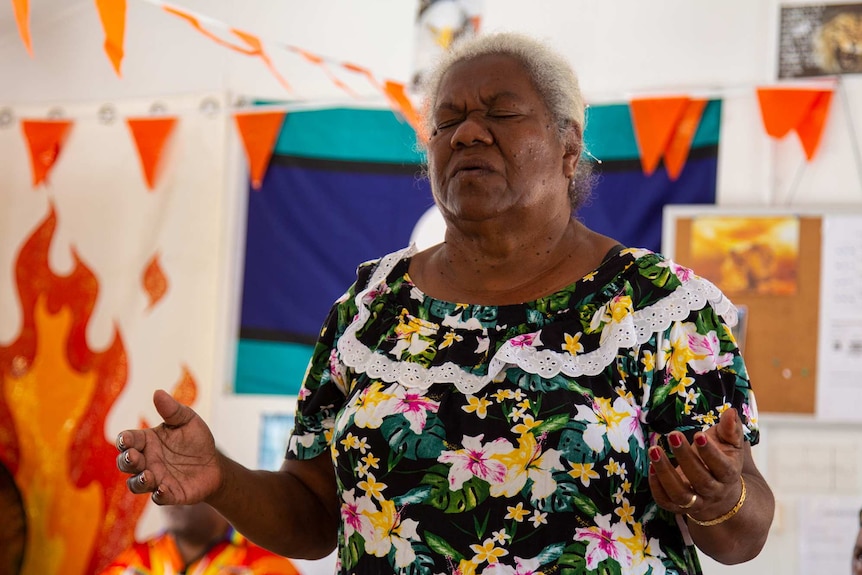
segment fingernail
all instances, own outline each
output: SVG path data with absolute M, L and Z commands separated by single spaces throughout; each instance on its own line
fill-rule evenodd
M 682 443 L 682 439 L 680 434 L 676 433 L 671 433 L 669 436 L 669 441 L 672 447 L 677 448 L 675 447 L 679 447 Z
M 146 480 L 143 472 L 138 476 L 138 480 L 141 485 L 142 485 L 146 484 Z
M 126 465 L 130 465 L 130 460 L 129 451 L 125 451 L 124 454 L 124 461 Z
M 124 442 L 122 433 L 120 433 L 117 438 L 116 445 L 118 450 L 121 451 L 125 451 L 126 448 Z
M 658 447 L 653 447 L 649 449 L 649 455 L 650 459 L 654 462 L 656 462 L 660 461 L 661 457 L 661 455 Z
M 697 445 L 701 447 L 702 447 L 706 445 L 708 441 L 706 435 L 702 434 L 701 434 L 695 436 L 694 440 Z
M 655 467 L 651 466 L 649 468 L 649 474 L 651 475 L 655 475 L 656 473 Z

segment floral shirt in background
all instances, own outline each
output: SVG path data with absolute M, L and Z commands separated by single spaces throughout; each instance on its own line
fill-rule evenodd
M 407 272 L 413 247 L 359 267 L 357 283 L 334 305 L 322 331 L 300 394 L 296 426 L 288 445 L 288 458 L 309 459 L 329 450 L 336 469 L 341 515 L 337 568 L 343 574 L 400 573 L 412 575 L 526 575 L 536 573 L 701 574 L 694 546 L 689 546 L 675 515 L 659 508 L 649 494 L 647 448 L 676 428 L 689 436 L 716 423 L 722 410 L 738 408 L 748 441 L 758 442 L 756 408 L 743 362 L 729 326 L 736 322 L 736 309 L 713 284 L 657 254 L 643 249 L 625 249 L 583 278 L 550 296 L 518 305 L 486 306 L 447 302 L 428 297 L 413 284 Z

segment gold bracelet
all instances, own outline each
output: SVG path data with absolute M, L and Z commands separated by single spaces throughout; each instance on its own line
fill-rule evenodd
M 745 480 L 744 482 L 744 477 L 740 476 L 742 488 L 739 499 L 735 505 L 726 513 L 714 519 L 706 521 L 702 521 L 695 518 L 688 514 L 686 514 L 688 518 L 692 520 L 695 523 L 702 526 L 713 526 L 724 522 L 735 516 L 742 507 L 746 499 L 747 494 Z

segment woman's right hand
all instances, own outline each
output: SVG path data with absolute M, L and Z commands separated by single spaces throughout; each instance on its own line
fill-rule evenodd
M 157 390 L 153 397 L 153 403 L 164 422 L 157 427 L 145 429 L 124 430 L 117 435 L 117 447 L 120 452 L 117 458 L 117 466 L 120 471 L 130 475 L 127 484 L 130 491 L 137 494 L 151 492 L 153 501 L 160 505 L 186 505 L 202 501 L 216 492 L 222 481 L 221 455 L 217 451 L 212 433 L 201 417 L 192 409 L 180 403 L 163 390 Z

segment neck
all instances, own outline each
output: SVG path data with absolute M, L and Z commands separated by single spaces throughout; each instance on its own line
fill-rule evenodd
M 504 305 L 529 301 L 556 291 L 578 279 L 596 266 L 612 241 L 589 230 L 573 218 L 563 223 L 556 221 L 532 228 L 529 233 L 507 233 L 501 230 L 493 234 L 464 234 L 459 230 L 447 230 L 446 242 L 418 255 L 410 269 L 411 277 L 425 293 L 443 300 L 490 305 Z

